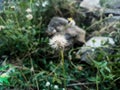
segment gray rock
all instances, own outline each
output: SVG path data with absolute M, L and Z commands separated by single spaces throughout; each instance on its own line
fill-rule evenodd
M 109 48 L 111 44 L 113 46 L 115 43 L 113 39 L 109 37 L 94 37 L 90 39 L 82 46 L 84 47 L 80 47 L 82 48 L 76 53 L 79 55 L 81 55 L 81 59 L 80 57 L 81 61 L 87 62 L 85 63 L 91 64 L 92 61 L 90 61 L 96 57 L 95 49 L 96 51 L 97 48 L 101 48 L 101 49 L 109 52 L 111 50 Z
M 105 21 L 108 23 L 118 21 L 120 21 L 120 0 L 91 0 L 93 1 L 89 0 L 84 0 L 80 3 L 80 7 L 85 8 L 83 9 L 88 9 L 85 11 L 89 10 L 89 12 L 93 12 L 93 14 L 99 16 L 97 17 L 101 17 L 97 14 L 99 11 L 99 14 L 103 13 L 101 14 L 108 16 L 111 14 L 114 15 L 112 17 L 108 18 L 109 19 Z
M 61 35 L 65 36 L 65 37 L 68 41 L 69 43 L 70 41 L 70 45 L 78 44 L 79 45 L 85 43 L 85 37 L 86 33 L 85 30 L 84 30 L 76 25 L 74 20 L 72 20 L 70 21 L 64 18 L 60 17 L 53 17 L 48 25 L 48 29 L 46 31 L 47 34 L 51 36 L 57 35 Z
M 95 11 L 99 9 L 100 8 L 101 8 L 100 4 L 100 0 L 91 0 L 93 1 L 89 0 L 84 0 L 80 3 L 80 7 L 82 7 L 88 9 L 90 11 Z
M 100 0 L 101 3 L 102 1 L 102 6 L 105 7 L 109 8 L 114 9 L 120 8 L 120 0 Z

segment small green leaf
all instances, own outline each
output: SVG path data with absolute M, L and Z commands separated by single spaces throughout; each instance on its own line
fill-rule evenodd
M 7 84 L 8 86 L 9 83 L 8 78 L 4 77 L 0 77 L 0 84 Z

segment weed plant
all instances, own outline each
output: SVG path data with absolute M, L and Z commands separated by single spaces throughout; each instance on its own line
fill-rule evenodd
M 51 18 L 55 16 L 59 16 L 67 18 L 72 17 L 77 20 L 76 24 L 85 29 L 88 35 L 97 29 L 90 24 L 89 25 L 84 22 L 85 17 L 81 13 L 77 13 L 82 9 L 72 0 L 17 0 L 4 0 L 3 4 L 3 8 L 0 12 L 0 69 L 0 90 L 66 90 L 105 90 L 119 90 L 120 86 L 120 69 L 119 71 L 120 65 L 120 23 L 116 24 L 117 30 L 113 33 L 110 34 L 114 39 L 116 43 L 114 47 L 110 47 L 110 52 L 106 51 L 101 48 L 96 49 L 94 53 L 95 57 L 90 56 L 90 59 L 94 62 L 90 65 L 84 62 L 82 62 L 78 59 L 74 58 L 77 50 L 78 50 L 82 47 L 72 48 L 64 52 L 60 53 L 50 48 L 49 44 L 48 46 L 49 38 L 45 33 L 48 24 Z M 105 22 L 101 20 L 98 28 L 102 29 L 101 25 Z M 62 57 L 62 63 L 65 66 L 61 66 L 61 55 Z M 78 21 L 78 18 L 83 20 Z M 99 23 L 99 20 L 94 21 Z M 80 17 L 84 17 L 83 19 Z M 108 26 L 103 26 L 106 27 Z M 91 28 L 88 27 L 93 27 Z

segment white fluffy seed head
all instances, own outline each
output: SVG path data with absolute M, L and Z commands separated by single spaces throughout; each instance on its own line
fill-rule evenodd
M 1 25 L 0 26 L 0 30 L 5 29 L 5 26 Z
M 29 20 L 32 20 L 33 18 L 32 14 L 28 14 L 27 16 L 26 14 L 26 18 Z
M 46 82 L 45 86 L 47 87 L 50 86 L 50 82 Z
M 54 89 L 59 89 L 58 85 L 54 85 Z
M 27 13 L 31 13 L 33 11 L 29 8 L 27 8 L 26 11 Z
M 14 9 L 15 9 L 15 6 L 12 6 L 9 8 Z
M 66 39 L 64 35 L 57 35 L 53 36 L 49 41 L 49 45 L 54 49 L 58 49 L 56 50 L 60 49 L 64 49 L 68 44 L 68 41 Z
M 48 1 L 44 1 L 42 4 L 43 7 L 45 7 L 50 3 Z

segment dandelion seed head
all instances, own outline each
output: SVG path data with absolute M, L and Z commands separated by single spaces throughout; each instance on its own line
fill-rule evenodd
M 49 44 L 53 49 L 64 49 L 67 45 L 68 47 L 68 42 L 65 37 L 66 36 L 60 35 L 56 35 L 50 39 Z
M 0 26 L 0 30 L 5 29 L 5 26 L 1 25 Z
M 15 9 L 15 6 L 12 6 L 9 8 L 14 9 Z
M 65 88 L 61 89 L 64 90 L 65 90 Z
M 29 8 L 27 8 L 26 11 L 27 13 L 31 13 L 33 11 Z
M 58 85 L 54 85 L 54 89 L 59 89 Z
M 113 17 L 113 14 L 109 14 L 108 17 Z
M 48 1 L 44 1 L 42 4 L 43 7 L 45 7 L 49 4 Z
M 50 86 L 50 82 L 46 82 L 45 86 L 47 87 Z
M 26 14 L 26 18 L 29 20 L 32 20 L 33 18 L 32 14 L 28 14 L 27 16 Z

